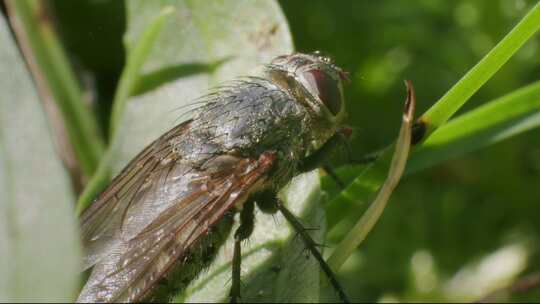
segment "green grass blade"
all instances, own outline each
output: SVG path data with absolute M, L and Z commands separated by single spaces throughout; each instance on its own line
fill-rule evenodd
M 434 105 L 419 119 L 427 124 L 427 135 L 428 135 L 444 124 L 481 86 L 487 82 L 520 48 L 540 27 L 540 3 L 537 3 L 519 23 L 477 64 L 464 76 Z
M 84 104 L 82 91 L 71 68 L 69 60 L 63 50 L 48 18 L 42 18 L 46 13 L 42 1 L 24 0 L 6 1 L 18 37 L 27 58 L 36 63 L 36 67 L 33 71 L 38 82 L 42 79 L 44 83 L 60 110 L 65 127 L 79 163 L 86 176 L 91 176 L 98 165 L 104 150 L 104 144 L 98 130 L 97 123 L 92 113 Z
M 508 59 L 540 28 L 540 3 L 537 3 L 528 13 L 493 49 L 433 106 L 419 119 L 427 124 L 427 131 L 424 136 L 424 141 L 439 127 L 445 123 Z M 356 217 L 364 208 L 364 202 L 375 193 L 383 182 L 391 159 L 391 151 L 386 150 L 376 163 L 363 169 L 349 186 L 327 204 L 327 220 L 329 234 L 336 224 L 345 218 L 350 219 Z
M 392 158 L 389 172 L 387 177 L 376 197 L 368 209 L 356 224 L 336 247 L 331 256 L 327 259 L 328 265 L 336 273 L 339 269 L 365 238 L 372 229 L 380 217 L 389 199 L 391 194 L 397 185 L 404 171 L 409 153 L 411 141 L 411 130 L 416 104 L 414 92 L 411 83 L 407 81 L 408 95 L 405 105 L 400 132 L 395 147 L 395 151 Z
M 111 119 L 111 141 L 114 140 L 115 131 L 123 111 L 125 108 L 129 97 L 137 83 L 140 77 L 139 73 L 141 68 L 152 49 L 166 19 L 174 12 L 174 8 L 168 6 L 163 8 L 157 17 L 152 21 L 136 43 L 132 51 L 129 56 L 121 77 L 119 83 L 115 96 Z M 111 177 L 111 152 L 108 150 L 99 165 L 96 171 L 78 199 L 76 212 L 79 216 L 85 208 L 89 206 L 100 190 L 104 188 Z
M 540 125 L 540 81 L 536 82 L 497 99 L 452 120 L 437 130 L 419 147 L 415 150 L 407 167 L 407 173 L 414 172 L 441 162 L 449 158 L 464 154 L 495 143 Z
M 110 152 L 107 151 L 101 161 L 95 173 L 86 185 L 79 197 L 77 201 L 75 212 L 78 217 L 93 201 L 96 197 L 99 192 L 105 188 L 109 181 L 111 177 L 110 158 L 111 160 Z
M 156 39 L 162 28 L 164 23 L 170 15 L 174 12 L 174 8 L 171 6 L 166 6 L 144 32 L 133 49 L 129 54 L 127 60 L 126 65 L 122 73 L 115 96 L 111 116 L 111 138 L 113 138 L 122 113 L 125 108 L 128 101 L 128 98 L 137 84 L 139 77 L 140 70 L 151 51 L 155 43 Z

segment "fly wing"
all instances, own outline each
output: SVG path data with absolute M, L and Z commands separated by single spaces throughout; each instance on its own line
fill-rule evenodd
M 232 207 L 245 201 L 248 195 L 263 185 L 274 161 L 274 153 L 264 153 L 258 159 L 244 158 L 227 155 L 216 156 L 198 169 L 186 166 L 179 162 L 171 161 L 165 166 L 146 164 L 147 152 L 143 151 L 128 167 L 145 168 L 141 177 L 131 177 L 129 170 L 124 170 L 120 177 L 122 184 L 115 187 L 115 183 L 106 191 L 105 196 L 115 198 L 98 209 L 99 217 L 99 225 L 90 220 L 82 224 L 94 223 L 91 228 L 83 231 L 96 231 L 88 234 L 106 241 L 99 246 L 89 246 L 95 249 L 99 248 L 106 249 L 105 257 L 95 265 L 92 274 L 80 295 L 78 301 L 83 302 L 134 301 L 141 300 L 148 292 L 201 236 L 205 235 Z M 84 240 L 92 243 L 92 237 Z M 116 204 L 111 207 L 106 204 Z
M 119 238 L 126 238 L 121 233 L 127 229 L 121 229 L 125 219 L 131 208 L 144 202 L 156 189 L 152 186 L 152 182 L 156 175 L 173 169 L 175 156 L 169 141 L 173 138 L 182 134 L 188 129 L 191 122 L 188 121 L 174 128 L 149 145 L 132 160 L 113 180 L 106 190 L 101 194 L 94 203 L 83 212 L 80 219 L 82 240 L 86 254 L 83 260 L 83 271 L 91 267 L 104 257 L 118 242 Z M 140 227 L 145 225 L 140 221 L 147 221 L 153 217 L 155 212 L 151 210 L 137 223 Z M 170 201 L 163 200 L 159 202 L 165 207 Z

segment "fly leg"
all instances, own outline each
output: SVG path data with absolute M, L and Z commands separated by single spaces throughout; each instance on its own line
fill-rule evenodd
M 318 168 L 325 162 L 334 150 L 336 146 L 347 142 L 347 139 L 343 132 L 336 132 L 323 146 L 314 153 L 309 156 L 305 159 L 299 164 L 298 169 L 301 172 L 308 172 Z
M 237 303 L 240 297 L 241 279 L 241 242 L 249 237 L 253 231 L 254 227 L 254 203 L 252 200 L 248 200 L 243 206 L 240 215 L 240 225 L 235 232 L 234 237 L 234 248 L 232 264 L 232 284 L 230 294 L 230 303 Z
M 345 184 L 335 172 L 331 165 L 325 162 L 333 152 L 335 148 L 340 145 L 343 145 L 347 154 L 348 160 L 350 163 L 359 165 L 372 163 L 378 158 L 379 154 L 375 153 L 364 155 L 359 157 L 355 157 L 348 140 L 352 131 L 350 128 L 344 127 L 336 132 L 320 149 L 302 161 L 298 167 L 298 170 L 303 173 L 311 171 L 322 166 L 322 167 L 340 188 L 345 188 Z
M 317 248 L 317 244 L 311 237 L 301 223 L 282 203 L 278 198 L 276 205 L 277 209 L 282 213 L 285 218 L 292 226 L 297 233 L 301 238 L 305 244 L 307 248 L 319 263 L 322 269 L 328 278 L 330 282 L 338 294 L 340 298 L 345 304 L 350 302 L 343 289 L 337 280 L 335 275 L 320 253 Z
M 323 168 L 335 182 L 340 188 L 345 188 L 345 184 L 339 177 L 335 172 L 331 165 L 326 163 L 325 162 L 334 150 L 336 146 L 345 143 L 348 152 L 350 150 L 346 137 L 343 132 L 336 132 L 321 148 L 301 162 L 298 168 L 299 172 L 306 172 L 311 171 L 318 168 L 322 166 Z
M 322 166 L 323 170 L 330 176 L 341 190 L 345 189 L 346 185 L 341 179 L 335 171 L 335 170 L 331 165 L 327 164 L 326 164 Z

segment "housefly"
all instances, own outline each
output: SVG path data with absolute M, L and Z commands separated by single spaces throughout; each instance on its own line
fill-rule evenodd
M 94 268 L 78 299 L 81 302 L 126 302 L 164 299 L 160 296 L 171 288 L 181 288 L 211 261 L 210 257 L 227 237 L 232 226 L 234 213 L 240 212 L 240 227 L 234 232 L 235 242 L 230 300 L 237 301 L 240 295 L 240 242 L 248 237 L 253 229 L 253 210 L 255 205 L 281 212 L 298 232 L 330 278 L 343 300 L 346 298 L 308 235 L 293 215 L 278 201 L 276 193 L 296 175 L 316 168 L 320 160 L 343 134 L 341 125 L 345 116 L 345 108 L 342 85 L 348 76 L 328 58 L 317 53 L 309 54 L 296 53 L 277 57 L 264 68 L 263 76 L 242 78 L 219 87 L 202 98 L 205 104 L 194 110 L 194 117 L 176 126 L 151 143 L 130 162 L 81 216 L 82 237 L 85 248 L 84 269 Z

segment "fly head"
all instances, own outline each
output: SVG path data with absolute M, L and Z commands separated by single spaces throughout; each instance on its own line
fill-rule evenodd
M 317 150 L 339 129 L 345 117 L 345 106 L 343 92 L 343 82 L 348 81 L 347 73 L 333 63 L 330 58 L 317 52 L 310 54 L 296 53 L 289 55 L 278 56 L 266 67 L 266 74 L 277 84 L 291 93 L 297 102 L 301 103 L 306 108 L 309 115 L 312 142 L 311 150 Z

